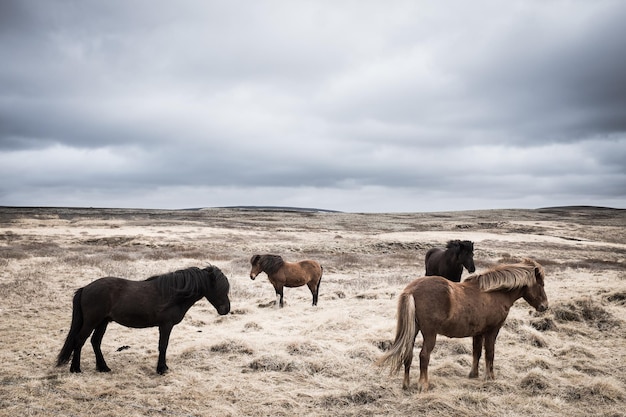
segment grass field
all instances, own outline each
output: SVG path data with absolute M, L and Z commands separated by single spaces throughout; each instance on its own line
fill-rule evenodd
M 176 211 L 102 209 L 0 208 L 0 415 L 5 416 L 338 416 L 417 415 L 440 416 L 626 416 L 626 210 L 579 207 L 532 210 L 499 210 L 440 213 L 360 214 L 263 210 L 223 209 Z M 477 270 L 529 256 L 544 265 L 550 309 L 540 315 L 521 299 L 513 307 L 496 343 L 495 381 L 468 378 L 471 362 L 471 340 L 439 337 L 430 364 L 431 392 L 417 393 L 418 359 L 413 362 L 411 391 L 401 390 L 402 376 L 373 366 L 394 336 L 396 297 L 406 284 L 424 274 L 424 255 L 430 247 L 443 246 L 450 239 L 474 240 Z M 158 329 L 130 329 L 111 323 L 103 340 L 103 351 L 112 372 L 98 374 L 89 342 L 83 350 L 82 374 L 70 374 L 69 367 L 55 368 L 55 360 L 69 329 L 73 291 L 102 276 L 116 276 L 139 280 L 174 270 L 211 263 L 219 267 L 231 281 L 231 314 L 221 317 L 205 299 L 197 303 L 172 333 L 168 354 L 169 373 L 156 375 Z M 286 308 L 274 309 L 274 291 L 264 273 L 251 282 L 249 258 L 256 253 L 278 253 L 287 260 L 316 259 L 325 267 L 318 306 L 313 308 L 307 287 L 285 289 Z M 416 359 L 422 338 L 416 340 Z

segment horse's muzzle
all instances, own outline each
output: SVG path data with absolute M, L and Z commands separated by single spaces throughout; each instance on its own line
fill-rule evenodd
M 541 304 L 537 307 L 537 311 L 540 312 L 544 312 L 548 309 L 548 305 L 547 303 L 545 304 Z
M 250 274 L 250 278 L 251 280 L 255 280 L 256 276 L 257 275 Z
M 217 309 L 218 314 L 221 315 L 225 315 L 229 313 L 230 311 L 230 304 L 226 304 L 219 306 Z

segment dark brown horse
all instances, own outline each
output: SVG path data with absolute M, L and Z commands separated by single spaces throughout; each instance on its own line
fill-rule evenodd
M 163 375 L 168 369 L 166 362 L 166 352 L 172 327 L 179 323 L 193 304 L 205 296 L 221 316 L 230 312 L 229 283 L 225 275 L 216 266 L 210 266 L 204 269 L 191 268 L 149 278 L 144 281 L 134 281 L 113 277 L 101 278 L 76 291 L 73 301 L 73 313 L 69 333 L 57 360 L 57 367 L 66 364 L 73 355 L 70 372 L 81 372 L 80 363 L 82 346 L 93 330 L 91 341 L 96 359 L 96 369 L 101 372 L 110 372 L 101 350 L 101 343 L 108 324 L 112 321 L 133 328 L 159 327 L 159 352 L 157 372 Z
M 397 311 L 397 324 L 395 340 L 387 353 L 378 361 L 378 365 L 390 364 L 392 373 L 397 373 L 404 364 L 403 390 L 410 387 L 409 372 L 413 356 L 413 349 L 416 336 L 421 330 L 423 338 L 423 345 L 419 355 L 420 367 L 419 390 L 429 390 L 428 363 L 438 334 L 454 338 L 473 337 L 473 361 L 469 378 L 478 378 L 478 367 L 482 349 L 484 343 L 486 358 L 486 379 L 494 379 L 493 364 L 496 337 L 508 314 L 510 308 L 517 299 L 522 298 L 538 311 L 545 311 L 548 307 L 548 301 L 544 289 L 544 270 L 538 263 L 526 258 L 522 263 L 497 266 L 483 273 L 472 275 L 461 283 L 454 283 L 438 276 L 418 278 L 409 284 L 399 296 Z
M 436 248 L 432 248 L 426 253 L 425 258 L 426 276 L 441 276 L 455 282 L 460 282 L 464 266 L 470 273 L 475 273 L 475 267 L 473 259 L 473 242 L 467 240 L 463 241 L 459 240 L 451 240 L 447 242 L 446 249 Z
M 312 293 L 313 300 L 312 305 L 316 306 L 318 301 L 319 287 L 323 272 L 323 268 L 317 261 L 311 260 L 305 260 L 293 263 L 284 261 L 281 256 L 267 254 L 263 255 L 255 255 L 250 259 L 251 267 L 250 277 L 253 281 L 262 271 L 266 273 L 275 290 L 277 296 L 276 305 L 283 308 L 283 287 L 298 287 L 306 284 Z

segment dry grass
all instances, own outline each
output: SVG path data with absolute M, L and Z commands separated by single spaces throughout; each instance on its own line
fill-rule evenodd
M 517 210 L 447 213 L 385 214 L 339 214 L 221 210 L 177 211 L 30 209 L 0 208 L 0 415 L 117 416 L 282 416 L 305 415 L 333 416 L 404 415 L 529 416 L 594 415 L 623 416 L 626 397 L 626 275 L 624 266 L 626 213 L 602 210 L 594 218 L 592 210 Z M 400 375 L 388 377 L 388 371 L 372 365 L 389 345 L 394 333 L 396 296 L 409 281 L 423 274 L 423 257 L 427 249 L 457 238 L 475 240 L 477 268 L 529 257 L 539 260 L 547 270 L 546 289 L 552 306 L 548 312 L 539 315 L 521 300 L 513 307 L 496 345 L 496 381 L 470 380 L 471 340 L 440 337 L 431 359 L 430 374 L 432 389 L 429 393 L 403 392 Z M 220 317 L 206 301 L 198 302 L 173 331 L 168 352 L 169 374 L 156 375 L 157 329 L 128 329 L 112 323 L 104 338 L 103 349 L 112 373 L 98 374 L 89 343 L 83 350 L 83 374 L 77 375 L 53 366 L 70 324 L 72 292 L 99 277 L 109 275 L 138 279 L 177 269 L 211 263 L 219 266 L 231 282 L 232 314 Z M 276 252 L 291 260 L 313 258 L 325 265 L 318 308 L 311 307 L 311 296 L 306 288 L 285 289 L 286 308 L 273 309 L 274 292 L 263 274 L 253 282 L 248 277 L 251 254 Z M 412 373 L 414 387 L 419 373 L 417 354 Z

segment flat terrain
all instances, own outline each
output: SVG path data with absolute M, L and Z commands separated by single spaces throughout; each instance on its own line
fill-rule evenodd
M 626 416 L 626 210 L 579 207 L 532 210 L 499 210 L 443 213 L 355 214 L 268 210 L 212 209 L 181 211 L 102 209 L 0 208 L 0 416 L 305 416 L 427 415 L 432 416 Z M 530 256 L 544 265 L 550 309 L 540 315 L 521 299 L 514 305 L 496 344 L 495 381 L 468 378 L 471 361 L 471 340 L 439 337 L 430 362 L 431 392 L 417 393 L 418 359 L 413 362 L 411 392 L 401 390 L 402 377 L 373 365 L 394 337 L 396 297 L 408 282 L 424 274 L 424 255 L 430 247 L 443 246 L 450 239 L 474 240 L 477 271 Z M 205 299 L 197 303 L 172 333 L 168 355 L 169 374 L 156 375 L 158 331 L 110 325 L 103 341 L 103 351 L 112 372 L 98 374 L 89 342 L 83 350 L 82 374 L 70 374 L 69 367 L 55 368 L 55 360 L 69 329 L 73 291 L 100 277 L 113 275 L 137 280 L 191 266 L 205 266 L 210 263 L 219 267 L 231 281 L 231 314 L 221 317 Z M 286 308 L 276 310 L 274 291 L 264 273 L 251 282 L 249 258 L 256 253 L 278 253 L 287 260 L 316 259 L 325 267 L 318 306 L 312 307 L 307 287 L 285 289 Z M 422 342 L 418 335 L 415 356 Z

